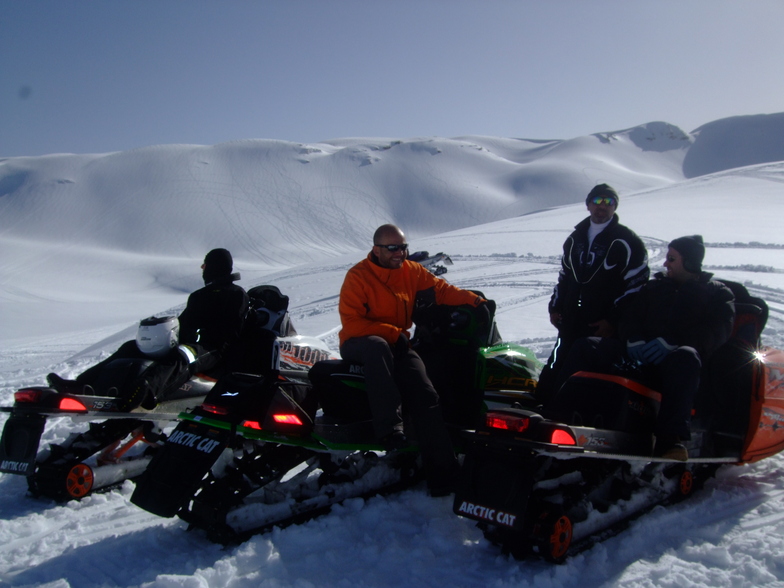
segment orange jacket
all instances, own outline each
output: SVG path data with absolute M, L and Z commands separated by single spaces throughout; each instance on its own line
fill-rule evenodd
M 460 289 L 433 275 L 420 264 L 406 260 L 400 269 L 383 268 L 372 261 L 372 252 L 368 257 L 351 268 L 346 275 L 340 294 L 339 309 L 342 325 L 339 335 L 341 345 L 350 338 L 374 335 L 380 336 L 393 345 L 401 333 L 411 328 L 414 302 L 418 292 L 433 288 L 437 304 L 457 305 L 468 304 L 477 306 L 485 300 L 470 291 Z

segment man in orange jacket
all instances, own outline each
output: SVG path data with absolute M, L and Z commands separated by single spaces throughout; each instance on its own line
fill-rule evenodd
M 438 395 L 430 380 L 420 357 L 409 345 L 409 330 L 412 326 L 412 314 L 417 293 L 431 290 L 437 304 L 478 306 L 486 301 L 472 292 L 460 289 L 434 276 L 419 264 L 407 260 L 407 245 L 404 234 L 396 225 L 387 224 L 378 228 L 374 235 L 373 248 L 366 258 L 348 271 L 340 292 L 339 309 L 342 325 L 340 333 L 340 352 L 344 359 L 363 364 L 375 436 L 389 450 L 400 449 L 407 444 L 401 413 L 401 405 L 410 415 L 422 453 L 430 495 L 450 494 L 457 471 L 457 463 L 448 432 L 441 413 Z

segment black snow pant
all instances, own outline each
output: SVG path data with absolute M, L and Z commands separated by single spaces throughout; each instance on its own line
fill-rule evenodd
M 437 482 L 439 477 L 452 475 L 457 466 L 450 436 L 442 415 L 438 394 L 427 375 L 425 366 L 419 355 L 411 349 L 395 353 L 383 338 L 376 336 L 350 338 L 340 348 L 342 359 L 363 364 L 369 404 L 373 420 L 374 434 L 378 440 L 395 431 L 403 429 L 402 411 L 413 426 L 415 437 L 420 447 L 428 481 Z
M 681 346 L 669 353 L 659 365 L 646 365 L 641 368 L 645 383 L 661 393 L 662 399 L 655 432 L 657 438 L 671 439 L 677 437 L 684 441 L 691 438 L 690 431 L 691 411 L 699 387 L 702 362 L 698 353 L 693 347 Z M 593 371 L 603 373 L 612 373 L 614 365 L 626 356 L 626 342 L 611 338 L 587 337 L 576 340 L 558 375 L 556 384 L 559 388 L 568 377 L 578 371 Z
M 131 410 L 142 404 L 147 408 L 152 408 L 168 394 L 176 390 L 196 373 L 209 370 L 217 365 L 220 357 L 217 352 L 209 351 L 195 343 L 186 346 L 190 353 L 189 358 L 177 348 L 171 350 L 166 356 L 157 359 L 132 381 L 111 381 L 111 374 L 104 374 L 105 370 L 116 359 L 149 359 L 138 348 L 134 340 L 122 344 L 112 355 L 84 371 L 76 378 L 76 382 L 101 389 L 110 386 L 116 387 L 120 396 L 118 407 L 122 410 Z

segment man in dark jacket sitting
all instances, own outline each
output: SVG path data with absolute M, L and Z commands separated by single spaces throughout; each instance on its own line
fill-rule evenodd
M 186 307 L 179 317 L 180 329 L 180 345 L 193 348 L 200 359 L 199 370 L 209 369 L 221 360 L 229 346 L 239 339 L 249 308 L 249 299 L 245 290 L 234 282 L 240 279 L 240 273 L 233 273 L 233 260 L 230 252 L 225 249 L 213 249 L 206 256 L 202 267 L 205 286 L 190 295 Z
M 230 347 L 239 340 L 250 307 L 249 298 L 245 290 L 234 282 L 240 279 L 240 273 L 233 273 L 233 258 L 227 249 L 213 249 L 207 254 L 201 267 L 205 286 L 190 294 L 186 307 L 179 316 L 180 338 L 172 373 L 160 378 L 147 378 L 147 391 L 141 393 L 143 407 L 152 408 L 170 392 L 199 372 L 208 372 L 222 363 Z M 162 371 L 166 364 L 162 362 Z
M 570 374 L 581 370 L 608 371 L 624 356 L 639 363 L 646 374 L 656 378 L 662 399 L 656 430 L 655 456 L 686 461 L 689 453 L 681 441 L 690 439 L 690 414 L 699 385 L 701 367 L 714 351 L 730 338 L 734 319 L 734 297 L 730 289 L 701 269 L 705 251 L 701 235 L 676 238 L 669 245 L 664 266 L 667 273 L 658 273 L 643 286 L 625 313 L 619 328 L 620 339 L 585 338 L 575 344 L 567 360 L 560 383 Z
M 171 351 L 155 356 L 156 362 L 136 380 L 123 387 L 126 391 L 117 401 L 119 410 L 132 410 L 141 404 L 145 408 L 151 409 L 170 392 L 175 390 L 196 373 L 213 369 L 225 359 L 226 352 L 239 338 L 249 311 L 249 298 L 244 289 L 233 283 L 240 278 L 239 273 L 233 273 L 233 260 L 230 252 L 224 249 L 213 249 L 206 256 L 202 265 L 204 287 L 190 294 L 186 307 L 179 317 L 179 346 L 173 337 Z M 79 391 L 94 384 L 105 367 L 116 359 L 146 357 L 137 339 L 125 343 L 112 355 L 79 375 L 75 380 L 65 380 L 54 374 L 49 374 L 48 379 L 51 385 L 61 391 Z

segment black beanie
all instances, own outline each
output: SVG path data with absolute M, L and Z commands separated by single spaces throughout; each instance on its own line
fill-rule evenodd
M 595 186 L 589 193 L 586 199 L 586 204 L 589 204 L 591 200 L 595 197 L 600 196 L 607 196 L 611 197 L 615 199 L 617 204 L 619 201 L 619 197 L 616 191 L 612 187 L 605 183 Z
M 233 267 L 233 258 L 228 250 L 219 248 L 211 250 L 205 257 L 204 261 L 203 278 L 205 283 L 209 283 L 217 279 L 231 274 Z
M 703 242 L 703 237 L 700 235 L 691 235 L 678 238 L 669 243 L 669 247 L 674 249 L 680 253 L 683 259 L 683 266 L 685 270 L 691 273 L 699 274 L 702 270 L 702 264 L 705 253 L 705 248 Z

